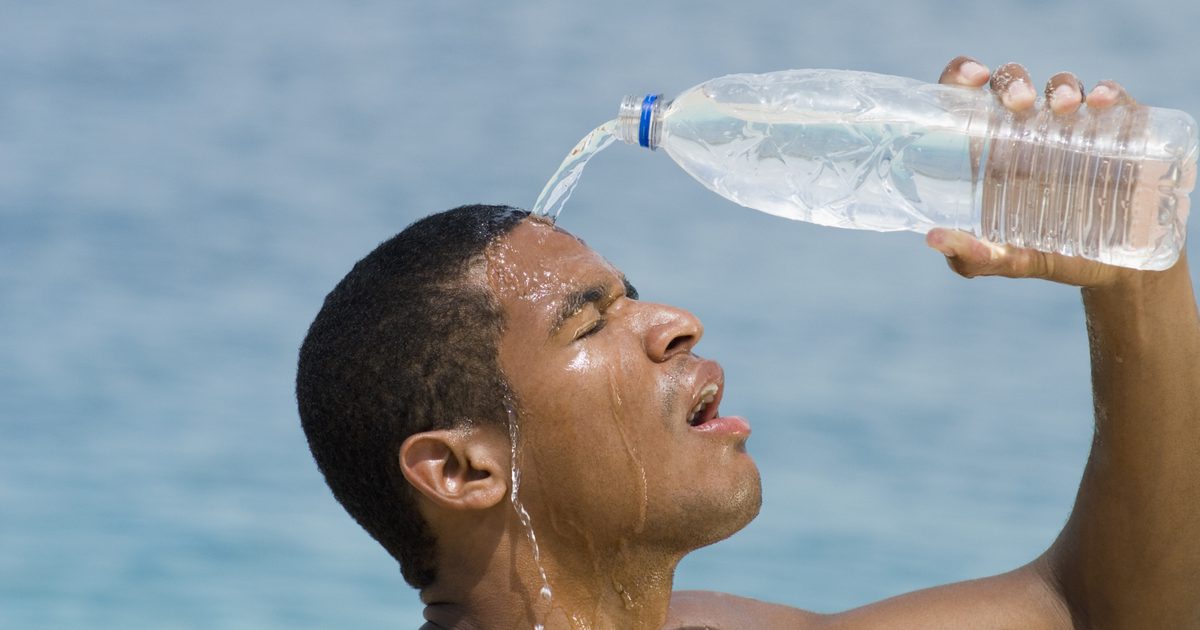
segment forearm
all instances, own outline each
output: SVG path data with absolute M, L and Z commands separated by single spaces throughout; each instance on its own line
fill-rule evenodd
M 1072 516 L 1046 560 L 1079 624 L 1086 627 L 1179 628 L 1200 626 L 1200 326 L 1186 261 L 1165 272 L 1133 274 L 1110 286 L 1083 290 L 1091 354 L 1096 424 L 1095 438 Z

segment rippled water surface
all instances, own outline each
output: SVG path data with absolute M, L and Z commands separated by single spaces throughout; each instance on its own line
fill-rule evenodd
M 419 603 L 387 556 L 335 505 L 308 456 L 291 397 L 296 350 L 325 293 L 370 248 L 423 214 L 472 201 L 529 205 L 568 149 L 592 127 L 613 117 L 622 95 L 661 91 L 670 95 L 718 74 L 807 66 L 853 68 L 935 79 L 949 57 L 968 51 L 991 64 L 1024 59 L 1038 78 L 1069 67 L 1088 80 L 1119 78 L 1143 101 L 1200 113 L 1200 71 L 1192 46 L 1200 5 L 1185 0 L 1144 4 L 1027 3 L 989 9 L 974 4 L 849 2 L 805 9 L 791 2 L 575 5 L 441 2 L 0 2 L 0 473 L 0 627 L 412 627 L 419 624 Z M 593 161 L 560 221 L 623 269 L 646 298 L 688 306 L 706 322 L 700 352 L 724 362 L 729 384 L 722 409 L 749 417 L 756 431 L 749 444 L 764 476 L 764 512 L 746 531 L 683 562 L 677 586 L 721 590 L 822 610 L 842 609 L 906 590 L 1006 570 L 1041 552 L 1065 520 L 1090 435 L 1086 351 L 1078 294 L 1060 286 L 955 278 L 916 235 L 845 232 L 794 223 L 744 210 L 702 189 L 661 155 L 616 145 Z

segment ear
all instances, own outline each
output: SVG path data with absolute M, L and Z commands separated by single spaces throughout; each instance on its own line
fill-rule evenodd
M 489 431 L 485 428 L 473 427 L 460 429 L 432 431 L 414 434 L 405 440 L 399 451 L 399 463 L 406 480 L 423 495 L 440 507 L 457 510 L 476 510 L 490 508 L 507 497 L 511 450 L 506 439 L 501 440 L 496 431 Z

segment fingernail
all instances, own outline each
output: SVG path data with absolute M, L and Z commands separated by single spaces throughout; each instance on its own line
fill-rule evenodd
M 1036 98 L 1034 91 L 1025 81 L 1014 81 L 1008 88 L 1002 96 L 1005 105 L 1011 107 L 1015 105 L 1032 103 Z
M 1012 87 L 1008 89 L 1009 94 L 1013 94 L 1013 100 L 1018 101 L 1032 101 L 1039 96 L 1033 92 L 1033 86 L 1020 79 L 1019 82 L 1014 83 Z
M 1089 97 L 1092 97 L 1102 99 L 1112 99 L 1116 97 L 1116 91 L 1105 85 L 1097 85 L 1092 91 Z
M 959 71 L 963 78 L 973 81 L 982 81 L 986 79 L 988 75 L 987 69 L 980 63 L 973 61 L 967 61 L 961 65 Z
M 945 231 L 936 228 L 927 233 L 926 238 L 927 245 L 947 257 L 954 257 L 954 250 L 946 244 L 947 236 Z
M 1075 103 L 1079 101 L 1079 96 L 1075 88 L 1067 84 L 1061 84 L 1051 92 L 1051 99 L 1052 105 Z

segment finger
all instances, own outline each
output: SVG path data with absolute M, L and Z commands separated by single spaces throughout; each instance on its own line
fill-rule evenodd
M 1116 282 L 1122 273 L 1137 273 L 1131 270 L 1103 264 L 1094 261 L 1005 245 L 999 245 L 979 240 L 967 233 L 954 230 L 935 228 L 926 235 L 927 244 L 945 255 L 948 264 L 953 271 L 967 278 L 982 276 L 1001 276 L 1013 278 L 1040 278 L 1071 285 L 1089 287 L 1099 287 Z
M 948 265 L 958 274 L 968 278 L 991 275 L 1020 275 L 1020 270 L 1012 268 L 1012 262 L 1005 247 L 977 239 L 965 232 L 936 228 L 926 234 L 926 243 L 946 256 Z
M 1122 85 L 1112 80 L 1105 80 L 1099 82 L 1086 97 L 1086 103 L 1089 108 L 1102 109 L 1118 105 L 1131 105 L 1135 102 Z
M 1036 93 L 1033 88 L 1031 79 L 1023 66 L 1015 63 L 1009 63 L 1001 66 L 992 74 L 990 85 L 992 91 L 998 96 L 1005 107 L 1012 111 L 1017 112 L 1025 110 L 1033 106 L 1036 100 Z
M 980 240 L 965 232 L 936 228 L 926 235 L 927 244 L 945 255 L 950 266 L 955 272 L 968 278 L 982 276 L 1028 277 L 1046 277 L 1052 270 L 1052 264 L 1042 252 L 996 244 Z
M 1074 113 L 1082 104 L 1085 96 L 1083 83 L 1071 72 L 1059 72 L 1050 78 L 1045 87 L 1044 95 L 1052 112 L 1060 114 Z
M 969 56 L 959 56 L 950 61 L 941 73 L 938 83 L 971 87 L 982 87 L 989 79 L 989 70 L 982 64 Z

